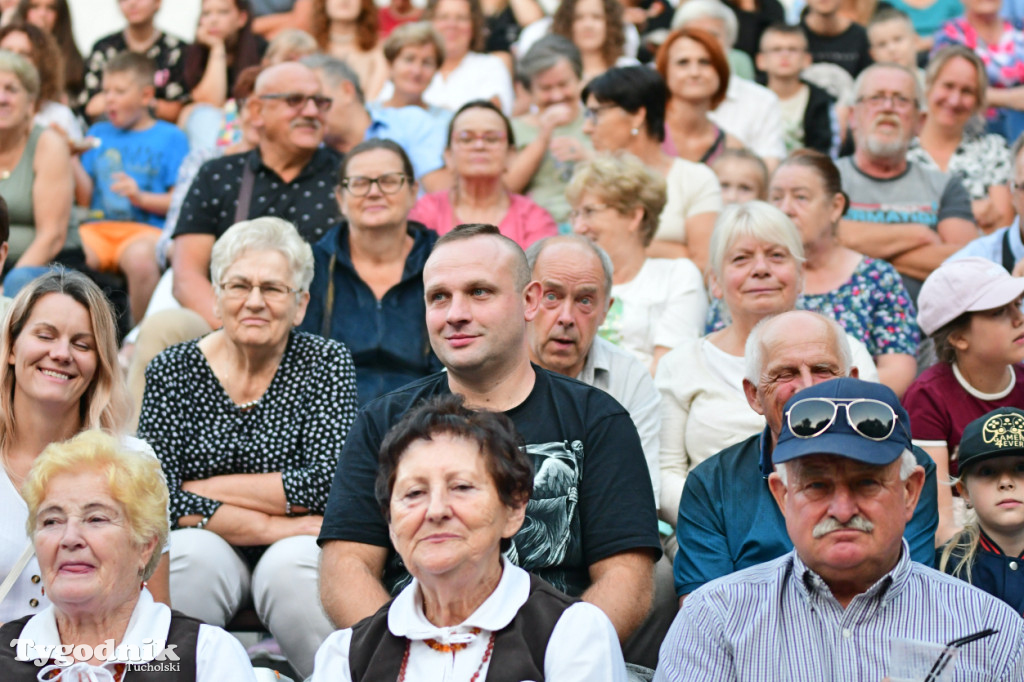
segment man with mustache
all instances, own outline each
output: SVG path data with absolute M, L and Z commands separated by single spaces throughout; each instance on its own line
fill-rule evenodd
M 214 315 L 213 285 L 209 280 L 210 259 L 214 241 L 234 223 L 262 216 L 276 216 L 292 222 L 307 241 L 315 242 L 341 217 L 333 194 L 337 181 L 334 176 L 341 160 L 340 154 L 321 145 L 324 133 L 324 116 L 331 104 L 330 99 L 323 96 L 320 81 L 312 70 L 294 61 L 266 68 L 257 79 L 253 94 L 245 103 L 260 139 L 257 148 L 249 152 L 210 160 L 200 169 L 183 204 L 175 231 L 171 261 L 174 275 L 173 294 L 182 306 L 196 313 L 213 329 L 221 325 Z M 169 311 L 173 317 L 180 317 L 180 311 Z
M 953 679 L 1024 680 L 1024 621 L 1006 603 L 911 559 L 903 528 L 914 514 L 926 477 L 912 450 L 907 414 L 889 387 L 843 377 L 809 387 L 788 399 L 773 459 L 776 471 L 767 478 L 772 495 L 782 513 L 795 550 L 773 561 L 737 573 L 699 589 L 686 599 L 661 649 L 656 680 L 739 680 L 824 682 L 834 680 L 881 680 L 892 672 L 891 645 L 895 638 L 906 638 L 940 645 L 991 627 L 995 634 L 960 648 Z M 929 660 L 919 674 L 928 674 Z
M 956 176 L 908 162 L 906 154 L 909 144 L 919 131 L 922 122 L 920 85 L 914 73 L 902 65 L 888 63 L 874 65 L 861 72 L 853 86 L 856 98 L 850 121 L 855 144 L 854 156 L 841 158 L 836 164 L 840 172 L 844 189 L 850 200 L 847 212 L 839 227 L 839 238 L 845 246 L 871 257 L 887 260 L 900 272 L 910 295 L 915 301 L 923 280 L 948 257 L 978 235 L 967 192 Z
M 772 454 L 782 432 L 786 401 L 809 387 L 843 377 L 858 377 L 858 369 L 851 364 L 851 354 L 845 333 L 832 319 L 810 311 L 791 311 L 763 320 L 749 335 L 746 346 L 743 391 L 752 410 L 765 416 L 766 430 L 720 452 L 695 467 L 686 478 L 678 513 L 677 531 L 678 549 L 674 562 L 676 594 L 682 599 L 712 580 L 782 556 L 794 548 L 782 514 L 772 498 L 768 480 L 773 471 Z M 919 448 L 912 451 L 923 470 L 926 484 L 905 531 L 911 559 L 931 566 L 934 559 L 934 537 L 938 522 L 934 461 Z

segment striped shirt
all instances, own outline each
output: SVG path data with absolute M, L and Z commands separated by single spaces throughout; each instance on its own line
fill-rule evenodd
M 681 681 L 832 682 L 880 682 L 887 674 L 890 643 L 895 637 L 942 643 L 992 627 L 999 633 L 961 647 L 954 678 L 955 682 L 1019 682 L 1024 679 L 1024 620 L 1007 605 L 966 583 L 910 560 L 906 541 L 897 566 L 843 609 L 824 582 L 792 552 L 777 559 L 715 580 L 688 595 L 661 648 L 655 682 Z

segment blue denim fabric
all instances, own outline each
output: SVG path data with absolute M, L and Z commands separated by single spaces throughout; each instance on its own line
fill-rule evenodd
M 24 266 L 12 269 L 3 279 L 3 295 L 9 298 L 14 298 L 20 290 L 22 288 L 36 278 L 45 274 L 51 270 L 51 266 Z
M 425 311 L 422 273 L 425 262 L 437 237 L 436 233 L 415 222 L 409 222 L 408 230 L 414 241 L 400 281 L 378 301 L 369 287 L 359 276 L 351 262 L 347 221 L 332 228 L 314 247 L 315 274 L 310 290 L 310 301 L 300 330 L 320 334 L 329 331 L 329 337 L 344 343 L 352 355 L 356 368 L 359 405 L 415 380 L 440 370 L 442 366 L 431 350 L 425 324 Z M 336 259 L 334 270 L 334 301 L 328 330 L 324 326 L 328 271 L 332 254 Z

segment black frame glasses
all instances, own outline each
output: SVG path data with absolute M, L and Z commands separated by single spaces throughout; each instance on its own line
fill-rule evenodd
M 815 397 L 800 400 L 793 404 L 786 415 L 788 427 L 795 437 L 803 439 L 810 439 L 824 434 L 835 422 L 840 407 L 845 408 L 847 423 L 860 436 L 873 441 L 880 442 L 887 440 L 893 433 L 899 420 L 896 412 L 891 405 L 879 400 L 863 398 L 849 399 Z
M 326 113 L 331 107 L 333 103 L 333 98 L 319 94 L 309 94 L 294 92 L 287 93 L 275 93 L 260 95 L 257 97 L 262 100 L 274 100 L 281 101 L 290 108 L 298 110 L 304 108 L 307 102 L 312 100 L 317 109 L 322 113 Z
M 397 172 L 383 174 L 377 177 L 353 176 L 345 178 L 340 186 L 356 197 L 363 197 L 369 194 L 373 184 L 376 184 L 382 194 L 389 195 L 397 194 L 403 187 L 408 179 L 406 174 Z

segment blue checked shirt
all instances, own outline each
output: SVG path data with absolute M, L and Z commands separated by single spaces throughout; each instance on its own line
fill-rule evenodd
M 681 681 L 880 682 L 887 674 L 890 642 L 896 638 L 909 638 L 943 644 L 990 627 L 999 630 L 998 634 L 962 647 L 957 663 L 954 682 L 1021 682 L 1024 678 L 1024 620 L 1007 605 L 967 583 L 909 560 L 906 541 L 897 566 L 843 609 L 822 579 L 804 565 L 794 551 L 777 559 L 712 581 L 689 595 L 662 645 L 655 682 Z

